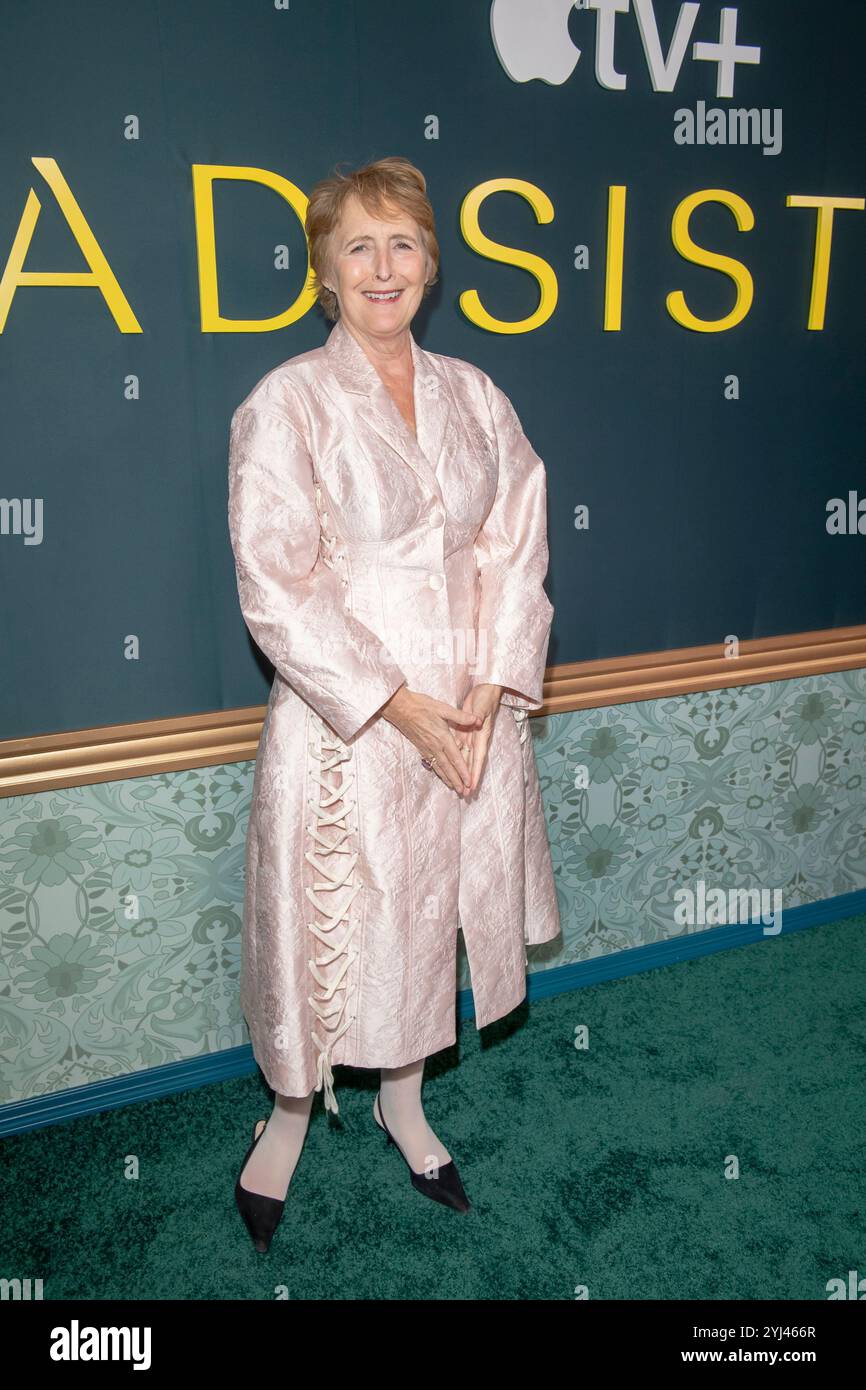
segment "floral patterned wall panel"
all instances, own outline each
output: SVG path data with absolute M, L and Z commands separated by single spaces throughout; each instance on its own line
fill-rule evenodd
M 855 671 L 589 710 L 530 721 L 545 802 L 563 925 L 562 940 L 528 950 L 530 972 L 584 960 L 709 927 L 677 922 L 675 890 L 684 885 L 780 889 L 784 909 L 866 887 L 866 670 Z M 233 1047 L 249 1041 L 238 1004 L 245 842 L 254 764 L 244 763 L 0 799 L 0 1101 L 20 1100 Z M 457 985 L 471 983 L 461 939 Z

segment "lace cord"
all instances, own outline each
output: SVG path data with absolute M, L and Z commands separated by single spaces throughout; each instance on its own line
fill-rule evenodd
M 329 513 L 323 509 L 321 485 L 316 478 L 314 484 L 316 509 L 318 514 L 320 526 L 320 549 L 323 562 L 330 568 L 340 575 L 341 581 L 344 587 L 348 587 L 348 579 L 345 569 L 345 555 L 338 550 L 338 539 L 329 533 Z
M 318 989 L 307 997 L 316 1018 L 311 1035 L 318 1052 L 315 1091 L 323 1090 L 325 1108 L 339 1114 L 334 1088 L 332 1060 L 334 1046 L 354 1021 L 355 1015 L 347 1012 L 350 994 L 347 976 L 359 953 L 351 945 L 361 917 L 349 922 L 351 907 L 362 885 L 356 874 L 359 851 L 346 842 L 355 831 L 350 819 L 357 808 L 357 799 L 353 791 L 352 751 L 313 713 L 312 720 L 317 736 L 308 743 L 311 754 L 318 760 L 319 769 L 310 774 L 321 790 L 317 799 L 307 798 L 315 816 L 305 829 L 313 845 L 305 850 L 305 857 L 319 876 L 305 888 L 306 895 L 321 920 L 311 919 L 306 923 L 313 937 L 313 955 L 308 958 L 308 969 Z M 317 954 L 317 944 L 325 948 Z
M 349 996 L 347 974 L 359 954 L 350 947 L 360 918 L 349 924 L 350 907 L 362 885 L 355 873 L 359 855 L 346 842 L 358 827 L 349 825 L 349 816 L 357 810 L 357 800 L 351 789 L 354 777 L 352 752 L 313 711 L 311 718 L 316 737 L 308 746 L 320 765 L 311 775 L 324 794 L 317 800 L 307 799 L 315 814 L 313 822 L 305 827 L 315 846 L 305 849 L 305 857 L 321 877 L 305 889 L 308 898 L 323 920 L 310 920 L 307 925 L 314 938 L 314 953 L 308 960 L 308 967 L 319 992 L 308 995 L 308 1001 L 326 1037 L 320 1037 L 313 1024 L 312 1039 L 318 1050 L 315 1091 L 323 1090 L 325 1108 L 339 1114 L 334 1089 L 332 1058 L 334 1046 L 354 1021 L 354 1015 L 346 1015 Z M 323 508 L 321 483 L 314 475 L 315 503 L 320 525 L 320 551 L 323 562 L 340 575 L 343 586 L 348 586 L 344 554 L 339 551 L 337 538 L 329 533 L 329 515 Z M 339 905 L 332 908 L 320 895 L 340 893 L 345 890 Z M 314 954 L 318 942 L 325 948 L 322 954 Z M 338 928 L 346 923 L 342 936 L 338 936 Z M 338 781 L 327 780 L 331 772 Z M 341 867 L 339 855 L 346 861 Z

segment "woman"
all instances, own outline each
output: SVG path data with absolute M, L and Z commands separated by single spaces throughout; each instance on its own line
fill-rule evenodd
M 425 1056 L 455 1043 L 456 929 L 464 930 L 478 1029 L 505 1014 L 525 998 L 525 944 L 552 940 L 561 928 L 527 712 L 540 707 L 552 609 L 542 585 L 548 565 L 545 472 L 506 396 L 473 363 L 420 350 L 409 326 L 438 274 L 439 248 L 423 175 L 404 158 L 387 158 L 316 185 L 305 224 L 318 297 L 335 326 L 324 346 L 293 357 L 266 373 L 231 417 L 229 524 L 243 618 L 276 669 L 256 762 L 248 840 L 241 1002 L 256 1059 L 275 1094 L 273 1114 L 258 1124 L 236 1186 L 236 1199 L 258 1250 L 268 1249 L 303 1143 L 315 1091 L 335 1114 L 334 1064 L 382 1069 L 373 1118 L 399 1148 L 416 1189 L 459 1211 L 470 1206 L 451 1155 L 424 1118 L 421 1087 Z

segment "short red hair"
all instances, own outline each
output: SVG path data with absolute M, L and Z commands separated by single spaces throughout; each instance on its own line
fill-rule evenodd
M 424 298 L 437 281 L 440 255 L 432 206 L 426 192 L 426 180 L 422 172 L 407 159 L 392 155 L 375 161 L 353 172 L 343 175 L 336 166 L 334 174 L 317 183 L 311 192 L 305 222 L 312 282 L 327 318 L 335 321 L 340 316 L 337 295 L 322 282 L 333 279 L 331 252 L 333 235 L 340 221 L 346 199 L 353 194 L 373 216 L 386 218 L 397 208 L 408 214 L 418 226 L 428 259 L 428 276 L 424 290 Z

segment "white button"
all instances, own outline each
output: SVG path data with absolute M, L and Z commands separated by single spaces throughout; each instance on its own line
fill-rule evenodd
M 436 590 L 440 590 L 444 584 L 444 576 L 437 573 L 431 573 L 428 578 L 428 584 L 431 589 Z
M 441 527 L 444 523 L 444 514 L 441 508 L 436 507 L 429 515 L 429 524 L 433 527 Z

